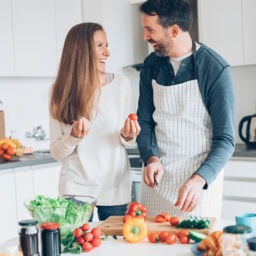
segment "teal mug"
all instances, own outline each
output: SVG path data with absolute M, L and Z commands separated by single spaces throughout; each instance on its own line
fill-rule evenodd
M 249 226 L 252 230 L 253 236 L 256 236 L 256 213 L 244 213 L 242 214 L 238 214 L 235 216 L 236 224 L 238 225 L 242 225 Z

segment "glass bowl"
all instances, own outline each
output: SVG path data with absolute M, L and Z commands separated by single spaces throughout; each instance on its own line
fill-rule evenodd
M 68 237 L 72 236 L 74 230 L 79 227 L 88 222 L 93 212 L 95 206 L 97 202 L 96 198 L 88 196 L 76 195 L 64 195 L 57 197 L 47 197 L 42 195 L 38 195 L 33 199 L 28 200 L 24 202 L 25 207 L 27 208 L 33 218 L 40 224 L 44 222 L 56 222 L 60 224 L 60 230 L 61 240 L 62 246 L 64 246 Z

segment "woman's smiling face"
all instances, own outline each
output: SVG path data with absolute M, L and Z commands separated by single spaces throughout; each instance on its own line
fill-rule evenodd
M 101 30 L 97 30 L 94 34 L 94 42 L 96 51 L 96 55 L 98 66 L 99 72 L 101 73 L 105 73 L 105 72 L 106 61 L 110 55 L 110 52 L 108 48 L 108 44 L 105 32 Z

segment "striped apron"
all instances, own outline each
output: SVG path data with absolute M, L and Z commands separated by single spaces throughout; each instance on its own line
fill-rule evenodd
M 201 164 L 206 158 L 210 150 L 212 135 L 211 120 L 203 102 L 197 79 L 172 86 L 164 86 L 160 85 L 154 80 L 152 81 L 154 102 L 155 110 L 153 114 L 153 118 L 156 124 L 155 129 L 159 156 L 164 169 L 164 174 L 159 185 L 159 191 L 150 188 L 142 181 L 142 187 L 141 202 L 148 208 L 150 216 L 154 216 L 163 212 L 167 212 L 172 215 L 182 216 L 186 217 L 189 213 L 181 213 L 179 209 L 174 206 L 178 196 L 178 191 L 182 184 L 199 168 Z M 189 214 L 200 216 L 215 217 L 219 218 L 221 213 L 222 201 L 223 179 L 223 172 L 222 170 L 213 183 L 209 186 L 207 190 L 203 190 L 200 201 L 194 212 Z

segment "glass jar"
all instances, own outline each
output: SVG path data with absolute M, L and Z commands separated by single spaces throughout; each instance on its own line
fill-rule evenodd
M 247 239 L 251 237 L 252 235 L 252 231 L 250 227 L 242 225 L 235 225 L 233 226 L 228 226 L 223 229 L 222 248 L 222 255 L 225 256 L 244 256 L 248 255 L 248 250 Z
M 57 256 L 61 255 L 60 236 L 60 227 L 59 223 L 51 222 L 46 222 L 41 224 L 41 238 L 42 256 Z
M 19 226 L 19 236 L 20 246 L 22 250 L 24 256 L 39 256 L 38 241 L 38 231 L 37 226 L 38 222 L 35 220 L 23 220 L 18 222 Z
M 248 239 L 247 238 L 248 248 L 249 246 L 249 251 L 248 256 L 256 256 L 256 237 L 252 237 Z

